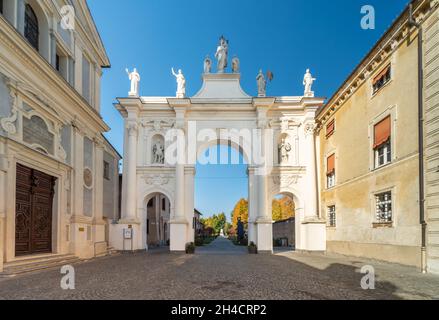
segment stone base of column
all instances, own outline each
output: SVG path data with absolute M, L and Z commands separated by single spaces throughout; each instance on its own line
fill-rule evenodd
M 326 222 L 322 220 L 318 219 L 312 219 L 308 220 L 306 219 L 302 223 L 301 227 L 303 240 L 302 243 L 302 248 L 297 248 L 303 251 L 313 251 L 326 252 Z
M 258 219 L 256 223 L 257 235 L 257 244 L 258 252 L 261 253 L 273 253 L 273 230 L 272 232 L 273 225 L 273 221 L 270 219 Z
M 71 249 L 70 251 L 74 253 L 74 255 L 82 259 L 90 259 L 94 257 L 93 232 L 93 225 L 86 222 L 82 222 L 78 222 L 72 223 L 70 227 L 71 229 Z M 88 235 L 89 231 L 92 238 L 88 239 Z
M 132 251 L 145 250 L 147 249 L 143 243 L 142 230 L 140 223 L 126 223 L 126 221 L 120 220 L 118 224 L 110 224 L 109 236 L 110 240 L 110 246 L 119 251 Z M 131 240 L 129 233 L 130 232 L 126 230 L 131 230 Z
M 188 225 L 187 221 L 183 219 L 184 220 L 171 220 L 169 224 L 170 224 L 170 251 L 173 252 L 185 252 L 186 248 L 186 244 L 188 243 L 187 235 L 187 231 Z
M 248 241 L 249 245 L 252 241 L 255 244 L 257 244 L 257 226 L 256 222 L 252 221 L 249 221 L 248 224 Z

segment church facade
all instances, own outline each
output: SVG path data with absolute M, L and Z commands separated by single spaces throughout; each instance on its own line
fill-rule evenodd
M 100 82 L 103 68 L 109 67 L 110 63 L 85 0 L 65 1 L 13 0 L 0 2 L 0 266 L 0 270 L 16 263 L 24 263 L 29 259 L 74 256 L 80 258 L 91 258 L 106 252 L 109 235 L 108 222 L 118 218 L 119 155 L 102 134 L 110 129 L 100 117 Z

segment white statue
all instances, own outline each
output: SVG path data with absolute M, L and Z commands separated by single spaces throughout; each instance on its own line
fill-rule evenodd
M 211 60 L 209 56 L 206 56 L 205 60 L 204 61 L 204 73 L 207 74 L 211 72 L 212 61 Z
M 179 98 L 184 98 L 186 94 L 186 81 L 181 69 L 178 70 L 178 74 L 176 73 L 175 72 L 173 67 L 172 69 L 172 73 L 176 78 L 177 84 L 177 88 L 176 97 Z
M 292 148 L 290 144 L 291 143 L 286 142 L 286 138 L 284 136 L 279 146 L 279 163 L 281 164 L 288 163 L 289 159 L 289 153 L 291 152 Z
M 227 68 L 228 62 L 227 63 L 228 55 L 228 41 L 223 37 L 225 36 L 221 36 L 219 45 L 216 52 L 215 57 L 216 58 L 218 62 L 217 69 L 218 73 L 224 73 L 225 69 Z
M 234 58 L 232 60 L 232 72 L 235 73 L 239 73 L 240 71 L 240 61 L 238 57 L 234 56 Z
M 164 164 L 164 148 L 160 141 L 158 141 L 154 144 L 153 149 L 153 163 L 156 164 Z
M 260 70 L 258 75 L 257 76 L 256 81 L 257 79 L 258 95 L 260 97 L 265 97 L 266 95 L 266 81 L 264 76 L 262 70 Z
M 138 97 L 139 95 L 139 83 L 141 79 L 139 73 L 138 73 L 136 68 L 134 68 L 133 72 L 129 72 L 128 68 L 126 68 L 126 71 L 131 82 L 131 88 L 129 93 L 128 94 L 129 96 L 133 96 Z
M 316 82 L 316 78 L 313 78 L 310 72 L 310 69 L 307 69 L 305 74 L 304 77 L 303 84 L 305 87 L 304 96 L 308 97 L 312 97 L 314 96 L 314 92 L 312 90 L 312 86 L 314 82 L 315 80 Z

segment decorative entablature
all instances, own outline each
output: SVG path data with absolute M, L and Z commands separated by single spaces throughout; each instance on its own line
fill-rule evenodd
M 137 167 L 138 185 L 141 194 L 145 196 L 153 192 L 160 192 L 168 196 L 170 201 L 172 201 L 174 197 L 175 187 L 175 167 L 166 167 L 144 166 L 142 167 Z
M 415 27 L 410 27 L 408 22 L 409 14 L 409 7 L 407 7 L 394 23 L 355 69 L 324 107 L 317 113 L 317 133 L 321 130 L 326 123 L 362 85 L 364 85 L 379 68 L 381 68 L 383 63 L 387 62 L 394 52 L 396 52 L 402 43 L 410 36 L 416 35 L 417 31 Z M 417 23 L 422 23 L 426 18 L 439 4 L 439 0 L 421 0 L 414 3 L 413 16 Z
M 276 194 L 276 193 L 288 191 L 292 189 L 297 189 L 297 186 L 300 185 L 301 181 L 306 175 L 306 167 L 300 166 L 294 166 L 282 167 L 274 167 L 271 173 L 271 179 L 269 179 L 269 189 L 272 194 Z

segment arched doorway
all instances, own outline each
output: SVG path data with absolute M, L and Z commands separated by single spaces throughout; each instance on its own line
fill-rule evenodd
M 295 248 L 296 232 L 296 205 L 292 196 L 287 193 L 281 193 L 274 196 L 271 203 L 271 209 L 273 221 L 273 248 Z
M 243 201 L 248 202 L 249 181 L 248 176 L 248 166 L 245 155 L 242 149 L 228 141 L 215 140 L 200 147 L 198 154 L 195 179 L 195 208 L 201 215 L 201 227 L 203 231 L 198 230 L 198 234 L 203 234 L 208 237 L 221 234 L 227 237 L 229 236 L 229 231 L 236 229 L 236 222 L 234 218 L 234 210 L 237 205 Z M 245 233 L 248 234 L 247 223 Z
M 148 248 L 160 247 L 169 246 L 169 241 L 170 241 L 168 229 L 168 225 L 171 217 L 171 204 L 167 196 L 161 193 L 153 193 L 147 197 L 146 204 L 146 243 Z

